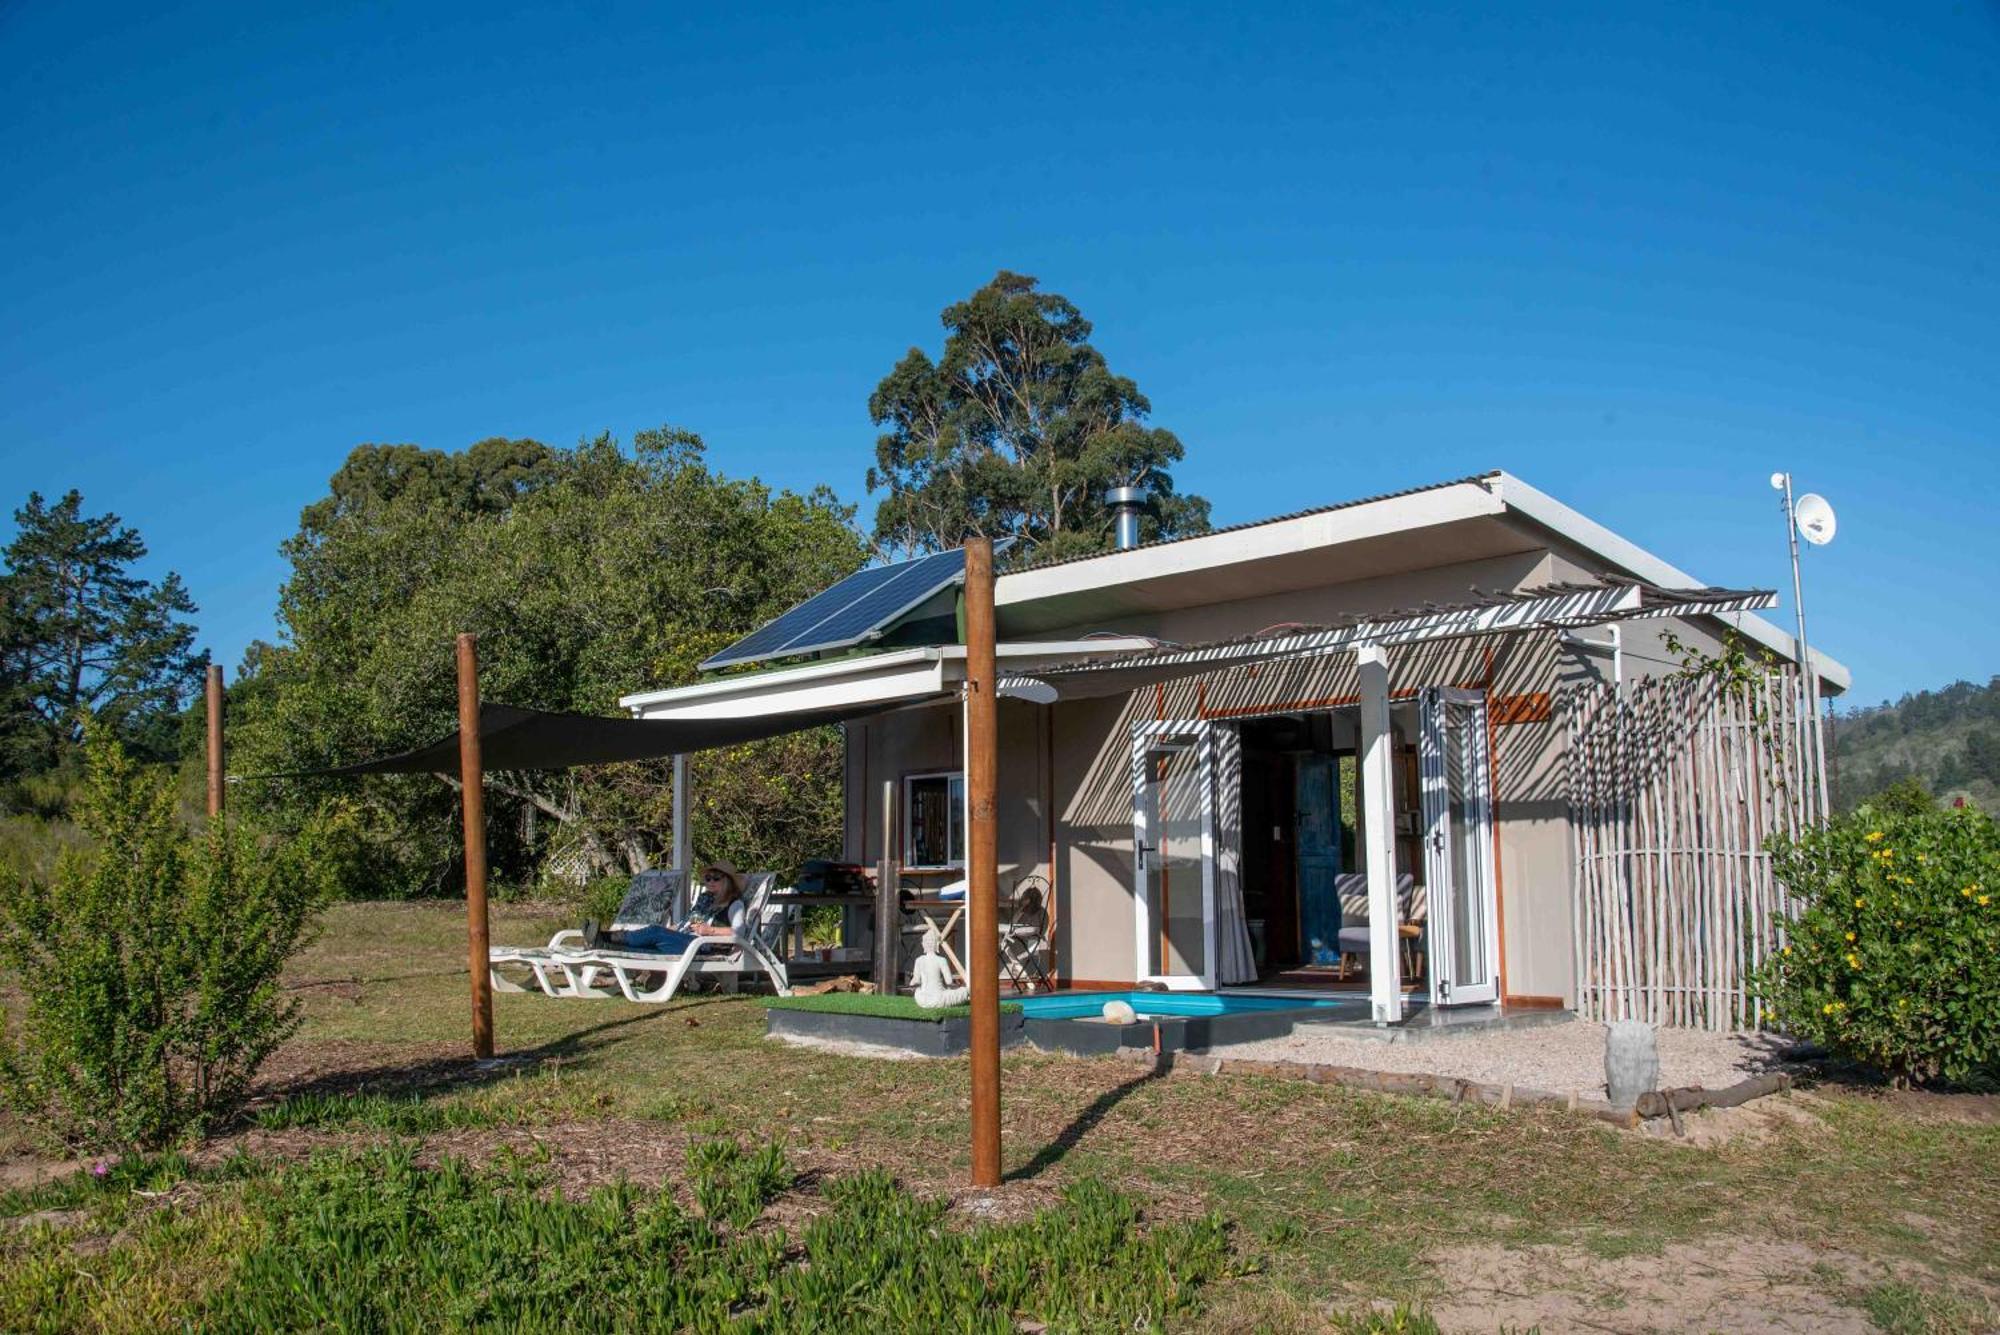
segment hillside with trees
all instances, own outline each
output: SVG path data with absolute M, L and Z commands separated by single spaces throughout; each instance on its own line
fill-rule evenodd
M 1990 812 L 2000 812 L 2000 675 L 1981 686 L 1963 680 L 1936 691 L 1921 691 L 1895 701 L 1836 714 L 1834 722 L 1837 805 L 1844 811 L 1894 785 L 1915 781 L 1943 801 L 1962 797 Z

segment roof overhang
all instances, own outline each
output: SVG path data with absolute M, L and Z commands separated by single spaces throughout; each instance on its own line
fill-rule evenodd
M 1499 472 L 1489 480 L 1496 494 L 1514 513 L 1607 563 L 1616 572 L 1669 591 L 1700 588 L 1699 580 L 1510 474 Z M 1800 662 L 1796 638 L 1762 617 L 1746 613 L 1711 613 L 1754 643 L 1791 662 Z M 1853 683 L 1848 667 L 1815 649 L 1809 655 L 1826 694 L 1844 693 Z M 1776 606 L 1774 599 L 1763 607 Z
M 676 720 L 739 718 L 779 713 L 809 715 L 876 706 L 884 710 L 955 699 L 964 678 L 965 647 L 961 645 L 915 647 L 729 677 L 621 697 L 619 704 L 641 719 Z M 1157 648 L 1156 642 L 1142 637 L 1108 636 L 1068 641 L 1020 641 L 999 643 L 995 652 L 1004 672 L 1020 676 L 1037 675 L 1044 668 L 1101 656 Z
M 1507 507 L 1481 478 L 1460 481 L 1185 538 L 1002 574 L 996 583 L 996 611 L 1003 633 L 1038 633 L 1085 624 L 1115 628 L 1117 619 L 1325 586 L 1420 568 L 1536 551 L 1539 543 L 1503 522 Z M 1337 553 L 1337 572 L 1328 568 Z
M 1220 531 L 1002 574 L 996 585 L 996 609 L 1003 634 L 1034 634 L 1081 627 L 1112 629 L 1159 613 L 1349 582 L 1432 567 L 1549 550 L 1552 538 L 1598 568 L 1593 573 L 1636 580 L 1663 590 L 1700 590 L 1704 583 L 1506 472 L 1494 473 Z M 1798 661 L 1795 637 L 1753 613 L 1686 613 L 1712 617 L 1787 661 Z M 1847 667 L 1815 650 L 1811 658 L 1827 694 L 1843 693 L 1852 683 Z

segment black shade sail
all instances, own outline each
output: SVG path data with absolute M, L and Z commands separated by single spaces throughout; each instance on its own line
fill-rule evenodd
M 481 762 L 484 770 L 545 770 L 633 761 L 730 746 L 881 713 L 884 705 L 875 704 L 809 713 L 766 713 L 751 717 L 663 721 L 638 720 L 529 709 L 503 704 L 482 704 L 480 711 Z M 455 773 L 459 765 L 459 733 L 455 731 L 417 749 L 342 766 L 246 777 L 265 778 L 345 777 L 378 774 Z

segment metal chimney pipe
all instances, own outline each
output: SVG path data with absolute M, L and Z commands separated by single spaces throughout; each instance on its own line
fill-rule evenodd
M 1106 501 L 1113 510 L 1116 547 L 1121 550 L 1133 548 L 1139 544 L 1139 521 L 1146 502 L 1146 491 L 1138 486 L 1123 486 L 1111 489 L 1106 494 Z

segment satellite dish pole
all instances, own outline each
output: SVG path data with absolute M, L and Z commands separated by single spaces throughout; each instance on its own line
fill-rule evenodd
M 1771 475 L 1771 486 L 1782 493 L 1781 509 L 1785 515 L 1793 586 L 1796 623 L 1795 647 L 1801 678 L 1801 692 L 1807 725 L 1802 739 L 1815 765 L 1815 808 L 1822 823 L 1831 814 L 1827 788 L 1824 732 L 1820 716 L 1818 674 L 1811 662 L 1803 601 L 1799 538 L 1802 532 L 1813 546 L 1831 542 L 1836 527 L 1832 507 L 1820 496 L 1809 493 L 1795 501 L 1790 473 L 1778 472 Z

